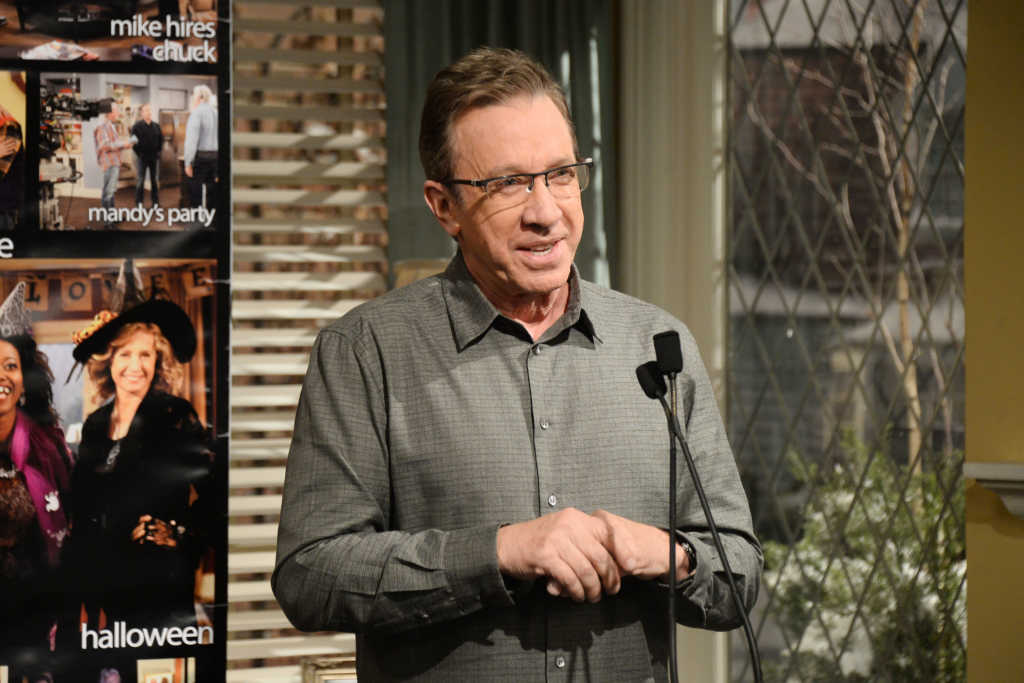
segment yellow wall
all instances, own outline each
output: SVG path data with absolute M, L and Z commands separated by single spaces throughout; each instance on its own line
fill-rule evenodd
M 971 0 L 968 17 L 968 65 L 966 119 L 965 277 L 967 322 L 966 369 L 967 460 L 1024 463 L 1024 313 L 1024 112 L 1024 4 L 1019 0 Z M 968 610 L 968 675 L 971 682 L 1024 681 L 1024 521 L 1008 514 L 998 497 L 974 483 L 967 488 Z

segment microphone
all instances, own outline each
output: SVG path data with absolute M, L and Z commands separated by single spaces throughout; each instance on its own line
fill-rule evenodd
M 677 659 L 674 640 L 675 614 L 675 571 L 676 463 L 675 447 L 677 442 L 681 445 L 686 463 L 716 549 L 722 562 L 732 598 L 741 618 L 756 683 L 763 681 L 760 658 L 755 638 L 716 525 L 689 447 L 674 410 L 676 394 L 675 380 L 678 373 L 682 371 L 683 361 L 678 333 L 672 330 L 656 334 L 653 338 L 657 360 L 643 364 L 635 370 L 641 386 L 648 397 L 659 401 L 665 413 L 671 438 L 669 495 L 670 577 L 669 613 L 670 625 L 670 676 L 672 683 L 678 682 Z M 665 374 L 670 378 L 672 406 L 665 400 L 666 389 L 664 379 Z
M 648 398 L 652 399 L 656 399 L 664 397 L 666 393 L 666 384 L 664 378 L 659 369 L 659 364 L 655 361 L 649 361 L 636 368 L 636 374 L 640 384 Z
M 663 375 L 673 375 L 681 372 L 683 365 L 679 333 L 671 329 L 670 331 L 662 332 L 654 335 L 653 339 L 658 367 Z

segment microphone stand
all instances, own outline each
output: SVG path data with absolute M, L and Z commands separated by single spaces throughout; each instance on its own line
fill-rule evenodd
M 669 589 L 668 601 L 669 637 L 669 659 L 670 683 L 678 683 L 678 658 L 676 638 L 676 595 L 677 585 L 676 554 L 677 544 L 675 534 L 677 526 L 676 522 L 677 472 L 677 447 L 673 422 L 669 419 L 670 446 L 669 455 Z M 669 373 L 669 389 L 672 408 L 671 415 L 675 415 L 677 394 L 676 389 L 676 373 Z M 666 413 L 667 419 L 670 414 Z
M 730 564 L 713 517 L 689 447 L 680 427 L 675 410 L 675 373 L 671 373 L 670 378 L 672 408 L 661 394 L 657 397 L 662 406 L 667 418 L 674 445 L 677 439 L 682 448 L 684 457 L 715 546 L 721 560 L 734 604 L 741 617 L 756 683 L 762 683 L 762 668 L 758 650 L 751 625 L 734 579 Z M 675 448 L 670 450 L 670 522 L 673 526 L 670 533 L 670 558 L 674 557 L 675 545 L 674 528 L 675 507 L 674 503 L 676 483 L 675 470 Z M 674 564 L 672 564 L 670 587 L 670 611 L 674 609 Z M 675 660 L 675 642 L 670 652 L 670 659 Z M 673 670 L 673 683 L 676 683 L 675 672 Z
M 675 600 L 676 584 L 675 577 L 676 489 L 677 485 L 676 464 L 676 441 L 682 446 L 684 457 L 716 549 L 721 559 L 734 604 L 741 618 L 756 683 L 763 682 L 760 658 L 753 632 L 708 502 L 689 447 L 678 421 L 676 411 L 676 378 L 681 365 L 681 358 L 674 360 L 670 359 L 666 362 L 652 360 L 636 368 L 636 376 L 644 392 L 649 398 L 658 400 L 665 414 L 670 435 L 670 456 L 669 509 L 670 539 L 669 611 L 670 627 L 669 657 L 670 663 L 669 670 L 672 683 L 677 683 L 678 667 L 675 638 Z M 666 374 L 670 379 L 672 407 L 664 398 L 667 392 L 664 379 Z M 663 335 L 656 335 L 655 340 L 658 347 L 658 337 Z

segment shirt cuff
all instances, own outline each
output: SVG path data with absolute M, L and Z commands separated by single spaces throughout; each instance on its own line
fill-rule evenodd
M 510 606 L 514 604 L 511 594 L 507 590 L 497 563 L 496 541 L 498 525 L 461 529 L 448 532 L 448 536 L 444 551 L 444 567 L 457 605 L 461 614 L 469 614 L 487 606 Z
M 712 566 L 717 560 L 717 554 L 713 547 L 709 546 L 698 539 L 687 537 L 677 531 L 676 537 L 679 542 L 687 542 L 694 548 L 695 568 L 687 578 L 677 583 L 677 589 L 685 600 L 689 601 L 699 612 L 701 616 L 701 627 L 707 623 L 707 613 L 712 592 L 713 575 Z

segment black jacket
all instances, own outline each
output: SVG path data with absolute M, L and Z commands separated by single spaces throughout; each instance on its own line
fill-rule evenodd
M 114 459 L 109 456 L 114 443 L 108 436 L 113 402 L 94 410 L 84 424 L 79 456 L 72 477 L 72 562 L 79 592 L 93 619 L 97 607 L 104 607 L 109 620 L 124 619 L 132 626 L 163 625 L 178 618 L 194 620 L 193 599 L 195 571 L 201 554 L 209 545 L 213 520 L 212 461 L 208 430 L 201 424 L 190 403 L 183 399 L 153 390 L 142 401 Z M 175 548 L 131 541 L 131 532 L 144 514 L 178 525 L 182 531 Z
M 140 119 L 131 127 L 131 134 L 137 137 L 138 141 L 133 147 L 135 153 L 144 159 L 150 160 L 158 157 L 162 146 L 162 131 L 160 125 L 154 121 L 147 124 L 144 119 Z

